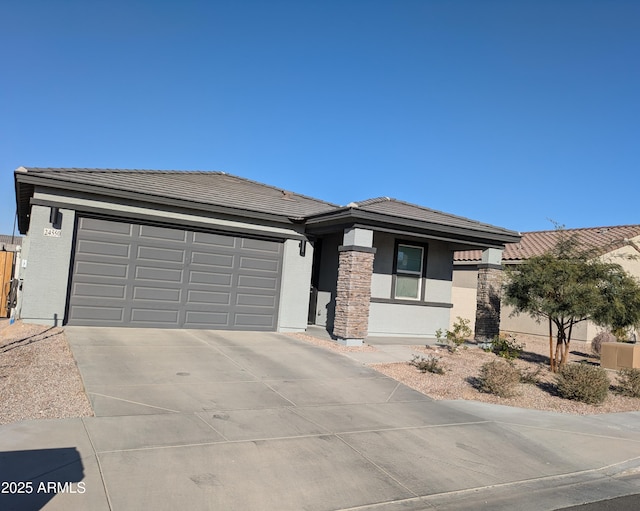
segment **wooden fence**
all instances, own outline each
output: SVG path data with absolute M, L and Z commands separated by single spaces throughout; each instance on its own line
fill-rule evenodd
M 0 317 L 9 317 L 9 311 L 7 306 L 8 302 L 8 297 L 10 289 L 10 284 L 12 277 L 14 256 L 14 252 L 0 251 L 0 288 L 1 292 L 0 301 Z

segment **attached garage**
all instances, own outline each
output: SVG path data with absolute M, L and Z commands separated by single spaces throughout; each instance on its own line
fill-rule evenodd
M 82 216 L 77 219 L 72 271 L 67 310 L 68 325 L 259 330 L 276 331 L 284 243 L 278 241 L 204 232 Z

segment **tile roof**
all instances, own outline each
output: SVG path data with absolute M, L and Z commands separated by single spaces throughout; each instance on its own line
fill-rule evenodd
M 278 215 L 291 218 L 300 218 L 310 215 L 332 210 L 339 207 L 330 203 L 218 171 L 170 171 L 123 169 L 52 168 L 21 168 L 16 171 L 16 176 L 23 174 L 40 178 L 58 186 L 73 185 L 89 186 L 114 191 L 134 192 L 142 196 L 161 197 L 208 205 L 213 205 L 248 211 Z
M 362 213 L 371 219 L 412 229 L 425 229 L 431 232 L 440 232 L 476 243 L 502 244 L 519 238 L 519 233 L 510 230 L 386 197 L 375 198 L 341 207 L 331 203 L 222 172 L 211 171 L 140 170 L 132 169 L 48 168 L 20 167 L 15 173 L 17 199 L 19 207 L 18 224 L 21 232 L 27 232 L 30 201 L 36 186 L 107 195 L 128 200 L 140 200 L 154 203 L 184 206 L 253 218 L 269 218 L 273 220 L 304 221 L 309 225 L 315 221 L 334 221 L 329 218 L 338 215 L 337 222 L 352 221 Z
M 626 245 L 626 240 L 640 236 L 640 225 L 600 227 L 544 231 L 524 232 L 519 243 L 506 243 L 502 261 L 518 261 L 534 256 L 541 255 L 553 248 L 561 232 L 571 235 L 575 234 L 584 248 L 590 250 L 601 250 L 603 254 Z M 477 262 L 481 260 L 482 251 L 478 250 L 454 252 L 454 260 L 460 262 Z
M 484 232 L 500 234 L 517 235 L 514 231 L 462 217 L 387 197 L 380 197 L 353 203 L 349 206 L 356 207 L 362 210 L 393 216 L 400 218 L 411 219 L 429 223 L 452 227 L 456 227 Z

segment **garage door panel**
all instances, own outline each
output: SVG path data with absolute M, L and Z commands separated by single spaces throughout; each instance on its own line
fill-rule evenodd
M 139 238 L 143 240 L 151 239 L 172 242 L 186 243 L 187 239 L 187 231 L 169 228 L 141 225 L 139 228 Z
M 254 270 L 261 270 L 271 272 L 277 272 L 279 268 L 279 261 L 275 260 L 265 259 L 253 257 L 240 257 L 240 262 L 239 267 L 243 269 Z
M 234 262 L 234 256 L 231 254 L 216 254 L 203 252 L 193 251 L 191 255 L 191 263 L 198 265 L 202 265 L 217 268 L 233 268 Z
M 218 304 L 231 305 L 231 294 L 228 292 L 202 291 L 194 290 L 189 290 L 187 299 L 190 304 Z
M 68 323 L 73 324 L 93 325 L 150 326 L 170 328 L 204 328 L 274 330 L 276 325 L 280 276 L 282 264 L 282 243 L 217 234 L 80 217 L 76 239 L 74 268 L 70 289 Z
M 123 258 L 128 258 L 130 254 L 129 253 L 130 245 L 123 243 L 117 243 L 105 241 L 79 240 L 77 247 L 77 251 L 83 254 L 94 254 L 102 256 L 109 256 Z
M 229 316 L 228 312 L 193 311 L 187 311 L 185 319 L 185 327 L 190 328 L 214 328 L 227 329 L 230 325 Z
M 240 275 L 238 279 L 238 289 L 246 290 L 254 288 L 259 289 L 263 289 L 276 290 L 278 282 L 276 278 L 261 277 Z
M 176 249 L 161 248 L 143 245 L 139 245 L 137 251 L 137 256 L 138 260 L 161 261 L 180 263 L 184 263 L 185 257 L 184 250 Z
M 74 307 L 74 318 L 78 321 L 86 320 L 91 322 L 100 321 L 114 323 L 121 323 L 124 318 L 124 307 L 119 307 L 115 306 L 111 307 L 102 304 L 100 305 L 81 305 Z
M 146 266 L 137 266 L 135 269 L 135 280 L 146 280 L 164 282 L 173 282 L 178 283 L 182 282 L 183 270 L 178 270 L 163 268 L 157 268 Z
M 76 296 L 90 298 L 94 297 L 99 298 L 114 298 L 125 299 L 126 287 L 125 285 L 110 284 L 92 283 L 86 283 L 76 283 L 73 287 L 73 294 Z
M 170 289 L 159 287 L 150 287 L 134 286 L 133 291 L 133 300 L 148 300 L 166 302 L 177 304 L 179 304 L 181 300 L 181 289 Z
M 253 250 L 261 252 L 266 252 L 271 253 L 275 255 L 279 255 L 281 248 L 281 244 L 277 242 L 271 242 L 246 238 L 242 238 L 240 244 L 241 248 L 249 250 Z
M 179 311 L 173 310 L 159 310 L 154 308 L 150 309 L 136 307 L 131 309 L 131 323 L 136 324 L 146 323 L 156 325 L 174 325 L 178 327 Z
M 94 233 L 99 233 L 103 238 L 106 234 L 107 237 L 114 236 L 131 236 L 134 225 L 122 222 L 117 222 L 87 217 L 81 217 L 79 220 L 79 227 L 87 237 Z
M 267 313 L 263 314 L 236 313 L 234 325 L 237 327 L 242 327 L 249 328 L 253 327 L 268 328 L 272 328 L 276 325 L 273 324 L 273 316 Z
M 79 262 L 76 267 L 76 272 L 78 275 L 93 276 L 98 276 L 113 277 L 126 278 L 128 273 L 128 266 L 125 264 L 103 263 L 85 261 L 83 262 Z
M 193 238 L 194 246 L 208 246 L 214 248 L 235 248 L 237 241 L 235 237 L 208 233 L 194 232 Z
M 189 277 L 189 282 L 193 284 L 207 284 L 221 286 L 231 286 L 232 282 L 232 273 L 208 273 L 200 271 L 191 271 Z
M 271 307 L 275 307 L 276 303 L 276 298 L 271 294 L 261 295 L 255 294 L 251 294 L 237 293 L 236 303 L 237 305 L 252 306 Z

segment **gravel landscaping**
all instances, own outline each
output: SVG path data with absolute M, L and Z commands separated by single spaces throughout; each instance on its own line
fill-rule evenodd
M 84 417 L 93 415 L 80 375 L 62 328 L 25 324 L 19 321 L 11 325 L 8 320 L 0 320 L 0 424 L 32 419 Z M 591 414 L 640 411 L 640 399 L 621 396 L 614 391 L 618 373 L 609 370 L 612 388 L 605 402 L 600 405 L 589 405 L 561 398 L 555 394 L 555 375 L 548 370 L 548 340 L 518 335 L 517 341 L 526 344 L 521 358 L 515 361 L 516 366 L 531 374 L 540 368 L 535 383 L 519 384 L 516 396 L 503 398 L 478 391 L 477 378 L 483 363 L 496 359 L 497 355 L 486 352 L 471 342 L 453 354 L 444 346 L 413 346 L 414 351 L 425 357 L 434 356 L 439 358 L 439 363 L 445 370 L 444 374 L 422 373 L 409 362 L 371 365 L 374 369 L 437 400 L 474 400 L 511 406 L 576 414 Z M 305 334 L 289 334 L 293 337 L 338 352 L 375 351 L 375 346 L 347 347 Z M 589 355 L 589 346 L 576 341 L 572 346 L 571 361 L 582 361 L 597 365 L 599 360 Z
M 0 425 L 30 419 L 64 418 L 92 416 L 93 412 L 86 395 L 78 369 L 62 329 L 37 325 L 25 324 L 19 321 L 11 325 L 7 319 L 0 322 Z
M 480 373 L 480 367 L 486 362 L 500 358 L 495 354 L 486 352 L 472 342 L 452 354 L 445 346 L 413 346 L 414 351 L 425 357 L 434 356 L 440 358 L 439 363 L 445 370 L 444 374 L 422 373 L 408 361 L 404 363 L 378 364 L 371 365 L 374 369 L 408 386 L 437 400 L 473 400 L 516 407 L 576 414 L 595 414 L 634 411 L 640 411 L 640 399 L 621 396 L 616 394 L 617 372 L 608 371 L 612 386 L 605 402 L 599 405 L 590 405 L 562 398 L 555 394 L 555 374 L 549 371 L 548 364 L 549 345 L 548 340 L 531 336 L 519 335 L 516 340 L 524 346 L 522 357 L 514 362 L 518 368 L 528 373 L 534 373 L 539 370 L 535 384 L 519 384 L 515 397 L 503 398 L 477 390 L 477 379 Z M 573 342 L 569 360 L 573 362 L 584 361 L 591 364 L 600 365 L 598 359 L 591 356 L 589 344 L 582 342 Z M 293 334 L 299 338 L 336 351 L 372 350 L 376 347 L 366 345 L 361 348 L 345 348 L 333 342 L 317 339 L 305 334 Z

